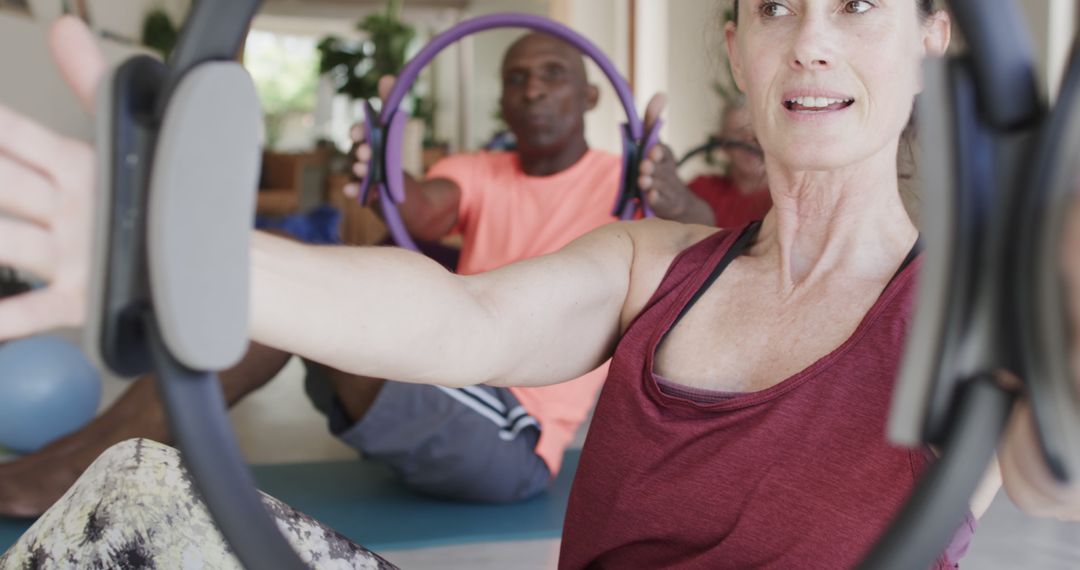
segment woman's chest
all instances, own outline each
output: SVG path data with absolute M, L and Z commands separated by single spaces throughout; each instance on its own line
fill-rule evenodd
M 820 290 L 786 298 L 752 279 L 744 278 L 718 281 L 701 296 L 660 340 L 655 350 L 653 372 L 676 383 L 696 388 L 730 392 L 751 392 L 763 390 L 780 383 L 833 353 L 855 335 L 881 290 L 838 283 Z

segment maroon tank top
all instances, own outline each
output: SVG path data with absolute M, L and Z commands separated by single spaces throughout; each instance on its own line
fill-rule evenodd
M 718 232 L 681 253 L 672 264 L 657 291 L 620 340 L 588 434 L 567 510 L 559 568 L 837 569 L 854 567 L 878 538 L 908 496 L 929 461 L 929 454 L 887 444 L 885 430 L 890 400 L 911 313 L 919 258 L 897 274 L 847 341 L 809 367 L 765 390 L 749 393 L 702 393 L 665 383 L 652 372 L 656 346 L 696 295 L 707 287 L 732 247 L 746 229 Z M 956 544 L 940 558 L 936 568 L 955 568 Z

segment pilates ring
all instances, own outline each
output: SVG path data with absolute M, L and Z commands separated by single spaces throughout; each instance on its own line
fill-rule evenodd
M 999 2 L 991 12 L 978 0 L 949 0 L 953 16 L 970 48 L 968 55 L 926 62 L 924 90 L 918 108 L 920 135 L 924 143 L 921 165 L 924 254 L 919 280 L 916 306 L 890 414 L 889 437 L 910 447 L 936 443 L 941 453 L 861 567 L 894 570 L 929 567 L 964 519 L 972 495 L 991 460 L 1013 411 L 1014 394 L 995 377 L 1002 369 L 1018 373 L 1031 399 L 1042 460 L 1059 481 L 1080 476 L 1080 407 L 1065 365 L 1062 294 L 1059 267 L 1049 259 L 1059 251 L 1064 197 L 1075 192 L 1075 159 L 1080 148 L 1080 117 L 1077 112 L 1080 75 L 1076 51 L 1058 103 L 1050 114 L 1038 93 L 1033 45 L 1016 2 Z
M 403 131 L 409 115 L 400 106 L 422 70 L 445 48 L 474 33 L 499 28 L 526 28 L 554 36 L 570 44 L 598 65 L 614 88 L 628 120 L 621 127 L 623 156 L 619 193 L 611 215 L 626 220 L 640 215 L 648 217 L 653 214 L 636 183 L 641 160 L 657 141 L 661 122 L 657 121 L 648 134 L 635 108 L 631 88 L 612 63 L 595 44 L 568 27 L 540 16 L 515 13 L 497 13 L 466 20 L 435 37 L 403 68 L 378 115 L 369 103 L 365 102 L 365 137 L 372 149 L 371 167 L 361 183 L 360 203 L 365 205 L 374 186 L 378 193 L 380 206 L 391 235 L 398 245 L 414 250 L 418 249 L 405 227 L 398 208 L 405 200 L 404 174 L 401 162 Z
M 194 0 L 175 49 L 166 65 L 144 54 L 124 61 L 102 80 L 97 102 L 98 177 L 98 200 L 87 329 L 88 353 L 121 378 L 153 372 L 183 461 L 219 529 L 245 568 L 307 568 L 267 512 L 231 428 L 216 373 L 241 357 L 247 345 L 247 306 L 250 241 L 259 171 L 261 120 L 260 104 L 249 75 L 235 59 L 260 0 Z
M 306 567 L 266 512 L 235 440 L 215 372 L 242 350 L 247 330 L 235 331 L 247 314 L 227 305 L 246 307 L 248 244 L 258 172 L 258 121 L 245 112 L 257 107 L 255 94 L 234 61 L 259 0 L 195 1 L 168 66 L 142 55 L 128 60 L 103 81 L 104 95 L 99 97 L 98 138 L 101 155 L 98 216 L 88 329 L 94 355 L 123 377 L 154 372 L 182 457 L 216 523 L 244 567 L 261 569 Z M 1061 304 L 1037 304 L 1034 299 L 1057 274 L 1048 257 L 1021 263 L 1023 256 L 1059 244 L 1061 220 L 1047 217 L 1047 206 L 1061 205 L 1063 161 L 1074 160 L 1080 130 L 1077 58 L 1070 68 L 1061 105 L 1054 115 L 1066 127 L 1050 129 L 1036 89 L 1032 49 L 1023 40 L 1017 5 L 1008 1 L 986 11 L 983 0 L 949 0 L 957 22 L 972 49 L 970 58 L 931 63 L 920 113 L 929 145 L 925 169 L 933 191 L 924 194 L 926 252 L 919 287 L 920 297 L 890 418 L 892 438 L 914 444 L 941 442 L 944 452 L 860 567 L 877 570 L 929 567 L 957 526 L 1010 413 L 1013 399 L 987 376 L 989 368 L 1008 364 L 1023 372 L 1032 355 L 1062 358 L 1061 352 L 1037 353 L 1009 330 L 1010 319 L 1026 319 L 1003 308 L 1019 294 L 1037 312 L 1061 311 Z M 520 26 L 558 35 L 591 56 L 595 47 L 555 23 L 534 16 L 500 15 L 475 19 L 438 38 L 406 70 L 368 137 L 379 137 L 384 151 L 365 186 L 377 185 L 384 204 L 403 198 L 400 170 L 400 102 L 427 57 L 464 34 L 495 27 Z M 649 211 L 633 185 L 638 159 L 654 139 L 634 113 L 628 90 L 605 60 L 594 57 L 617 87 L 630 121 L 624 126 L 624 173 L 616 213 L 623 217 Z M 1080 423 L 1043 421 L 1045 404 L 1068 374 L 1052 373 L 1029 383 L 1047 462 L 1060 478 L 1076 476 L 1070 454 L 1054 455 L 1054 434 L 1077 437 Z M 1020 335 L 1055 329 L 1061 321 L 1033 320 Z M 1023 164 L 1036 133 L 1042 136 L 1033 171 Z M 1073 394 L 1058 410 L 1065 418 L 1079 410 Z M 1032 177 L 1046 188 L 1025 195 Z M 213 269 L 217 281 L 207 290 L 205 276 Z M 1042 273 L 1041 277 L 1014 276 L 1022 270 Z M 214 180 L 199 179 L 200 171 L 214 173 Z M 206 323 L 193 322 L 189 314 L 206 316 Z
M 705 143 L 695 147 L 686 152 L 676 163 L 676 167 L 680 167 L 687 162 L 699 154 L 710 153 L 714 150 L 719 149 L 740 149 L 750 153 L 760 158 L 765 157 L 761 147 L 745 141 L 734 139 L 710 136 Z
M 1070 322 L 1069 293 L 1062 271 L 1066 235 L 1070 224 L 1076 224 L 1074 202 L 1080 198 L 1080 173 L 1076 160 L 1080 153 L 1080 46 L 1075 46 L 1056 102 L 1040 135 L 1029 186 L 1021 196 L 1014 265 L 1011 271 L 1015 297 L 1013 318 L 1024 358 L 1019 367 L 1027 385 L 1042 456 L 1052 474 L 1062 483 L 1075 482 L 1080 476 L 1080 396 L 1074 386 L 1071 342 L 1078 333 Z

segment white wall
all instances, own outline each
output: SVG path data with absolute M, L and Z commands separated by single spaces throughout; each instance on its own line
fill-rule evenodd
M 627 4 L 624 0 L 568 0 L 552 4 L 551 16 L 561 21 L 593 42 L 611 61 L 624 78 L 629 77 L 629 29 Z M 598 106 L 586 116 L 586 135 L 591 147 L 620 153 L 622 145 L 619 126 L 626 121 L 626 116 L 610 83 L 595 64 L 588 60 L 587 67 L 590 81 L 599 88 L 600 96 Z
M 47 23 L 38 20 L 0 12 L 0 78 L 0 103 L 25 114 L 64 134 L 71 136 L 88 137 L 91 131 L 89 121 L 58 74 L 50 56 L 46 41 Z
M 723 38 L 722 3 L 715 0 L 680 0 L 668 3 L 668 59 L 669 102 L 666 114 L 667 128 L 663 131 L 664 139 L 672 148 L 677 156 L 702 143 L 719 129 L 721 102 L 713 87 L 716 80 L 727 75 L 727 62 Z M 681 173 L 687 177 L 708 167 L 700 160 L 682 167 Z
M 649 99 L 657 92 L 671 92 L 669 69 L 673 68 L 676 54 L 672 42 L 679 36 L 690 31 L 681 29 L 675 30 L 669 29 L 669 13 L 673 7 L 663 0 L 633 0 L 635 12 L 634 19 L 634 67 L 633 71 L 636 95 L 639 108 L 644 109 Z M 679 84 L 677 93 L 671 94 L 679 98 L 685 89 Z
M 460 95 L 465 103 L 463 122 L 459 125 L 462 133 L 461 141 L 466 149 L 475 149 L 484 144 L 496 130 L 498 123 L 494 117 L 497 111 L 501 87 L 499 71 L 505 51 L 518 38 L 526 32 L 510 28 L 482 32 L 460 41 L 460 49 L 464 50 L 466 68 L 462 75 L 468 78 L 461 85 Z M 548 6 L 546 0 L 474 0 L 464 12 L 463 17 L 468 18 L 499 12 L 522 12 L 543 15 L 547 14 Z
M 104 32 L 138 43 L 141 38 L 143 22 L 147 13 L 158 8 L 164 9 L 170 16 L 175 24 L 179 26 L 190 6 L 192 0 L 86 0 L 88 16 L 95 31 Z
M 1046 93 L 1051 95 L 1056 93 L 1062 73 L 1067 62 L 1076 29 L 1077 0 L 1020 0 L 1021 5 L 1035 44 L 1035 51 L 1039 66 L 1041 88 Z
M 702 141 L 715 130 L 718 122 L 720 101 L 713 91 L 712 84 L 722 71 L 722 42 L 720 34 L 721 1 L 716 0 L 634 0 L 636 47 L 634 55 L 635 100 L 638 112 L 643 114 L 647 101 L 656 93 L 662 91 L 668 94 L 669 103 L 664 116 L 663 140 L 681 153 Z M 624 0 L 560 0 L 552 2 L 551 16 L 569 25 L 596 43 L 612 60 L 625 77 L 629 78 L 630 23 L 629 3 Z M 617 152 L 622 149 L 616 125 L 626 120 L 613 91 L 594 68 L 593 80 L 602 87 L 601 106 L 587 118 L 587 132 L 591 145 Z M 692 173 L 695 165 L 689 165 L 685 172 Z
M 32 18 L 0 10 L 0 98 L 0 102 L 29 116 L 65 135 L 89 139 L 92 132 L 92 124 L 88 115 L 84 113 L 53 64 L 47 44 L 47 34 L 51 21 L 60 14 L 59 2 L 38 1 L 32 3 Z M 137 52 L 133 48 L 110 41 L 102 41 L 101 45 L 109 62 L 117 62 Z

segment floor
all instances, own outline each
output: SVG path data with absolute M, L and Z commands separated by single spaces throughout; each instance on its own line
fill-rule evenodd
M 347 458 L 356 456 L 351 450 L 327 435 L 322 417 L 312 407 L 302 390 L 302 367 L 294 359 L 270 385 L 235 408 L 231 415 L 246 456 L 252 463 L 269 463 Z M 1071 570 L 1080 568 L 1080 524 L 1030 518 L 1017 510 L 1001 492 L 981 523 L 970 553 L 964 560 L 963 568 L 980 569 Z M 501 569 L 544 570 L 555 568 L 559 547 L 557 539 L 480 544 L 381 553 L 403 568 L 415 570 Z M 108 380 L 105 384 L 104 406 L 123 390 L 125 385 L 122 381 Z
M 294 358 L 272 383 L 242 402 L 230 412 L 240 443 L 248 461 L 254 463 L 277 463 L 349 458 L 356 457 L 355 452 L 328 435 L 323 418 L 310 403 L 303 390 L 303 366 Z M 532 540 L 528 541 L 491 543 L 412 550 L 380 552 L 384 557 L 406 570 L 492 570 L 496 569 L 547 570 L 556 568 L 559 548 L 559 540 Z M 106 380 L 103 407 L 122 392 L 126 384 L 119 380 Z M 575 444 L 580 447 L 584 437 L 584 430 Z
M 321 418 L 308 402 L 301 385 L 301 367 L 294 360 L 271 386 L 242 404 L 232 412 L 242 445 L 253 462 L 311 460 L 326 457 L 350 457 L 352 451 L 326 436 Z M 1080 524 L 1031 518 L 1018 511 L 1002 491 L 984 518 L 963 567 L 973 569 L 1075 570 L 1080 567 Z M 440 569 L 449 570 L 511 568 L 522 570 L 543 570 L 555 567 L 558 553 L 558 540 L 484 544 L 382 553 L 390 560 L 407 569 Z M 584 438 L 581 433 L 577 445 Z

